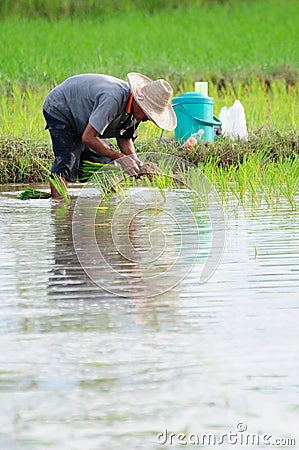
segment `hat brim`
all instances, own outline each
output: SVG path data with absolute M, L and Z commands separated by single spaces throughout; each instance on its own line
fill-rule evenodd
M 153 111 L 147 101 L 146 98 L 142 99 L 138 98 L 137 93 L 139 89 L 148 84 L 152 82 L 152 80 L 146 76 L 139 73 L 134 72 L 127 74 L 129 87 L 132 92 L 134 98 L 140 107 L 151 121 L 152 121 L 159 127 L 164 130 L 171 131 L 175 129 L 177 125 L 177 118 L 173 108 L 170 104 L 164 109 L 162 113 L 158 114 Z

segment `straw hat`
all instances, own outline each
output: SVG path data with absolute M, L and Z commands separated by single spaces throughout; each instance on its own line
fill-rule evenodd
M 171 105 L 171 99 L 173 91 L 169 83 L 162 79 L 156 80 L 154 81 L 144 75 L 135 72 L 127 74 L 129 86 L 132 92 L 134 98 L 140 107 L 144 112 L 156 125 L 162 129 L 171 131 L 177 127 L 177 120 L 176 115 Z

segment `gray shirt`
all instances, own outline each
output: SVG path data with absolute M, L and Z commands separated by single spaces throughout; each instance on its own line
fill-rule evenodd
M 84 74 L 71 77 L 67 79 L 53 89 L 47 96 L 44 102 L 43 107 L 47 113 L 66 124 L 74 130 L 81 137 L 89 121 L 98 133 L 100 137 L 107 138 L 117 137 L 134 138 L 137 136 L 137 128 L 139 123 L 134 120 L 133 115 L 126 113 L 126 106 L 130 92 L 128 84 L 124 81 L 111 76 L 96 74 Z

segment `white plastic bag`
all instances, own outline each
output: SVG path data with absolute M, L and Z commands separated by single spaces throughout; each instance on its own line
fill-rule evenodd
M 229 108 L 223 106 L 220 112 L 219 117 L 222 123 L 222 134 L 227 137 L 240 139 L 247 140 L 248 136 L 247 128 L 246 123 L 245 111 L 243 106 L 239 100 L 235 100 L 234 104 Z

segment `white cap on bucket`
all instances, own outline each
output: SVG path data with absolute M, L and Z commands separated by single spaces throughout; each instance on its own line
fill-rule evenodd
M 200 93 L 206 96 L 208 96 L 208 82 L 195 82 L 195 92 Z

